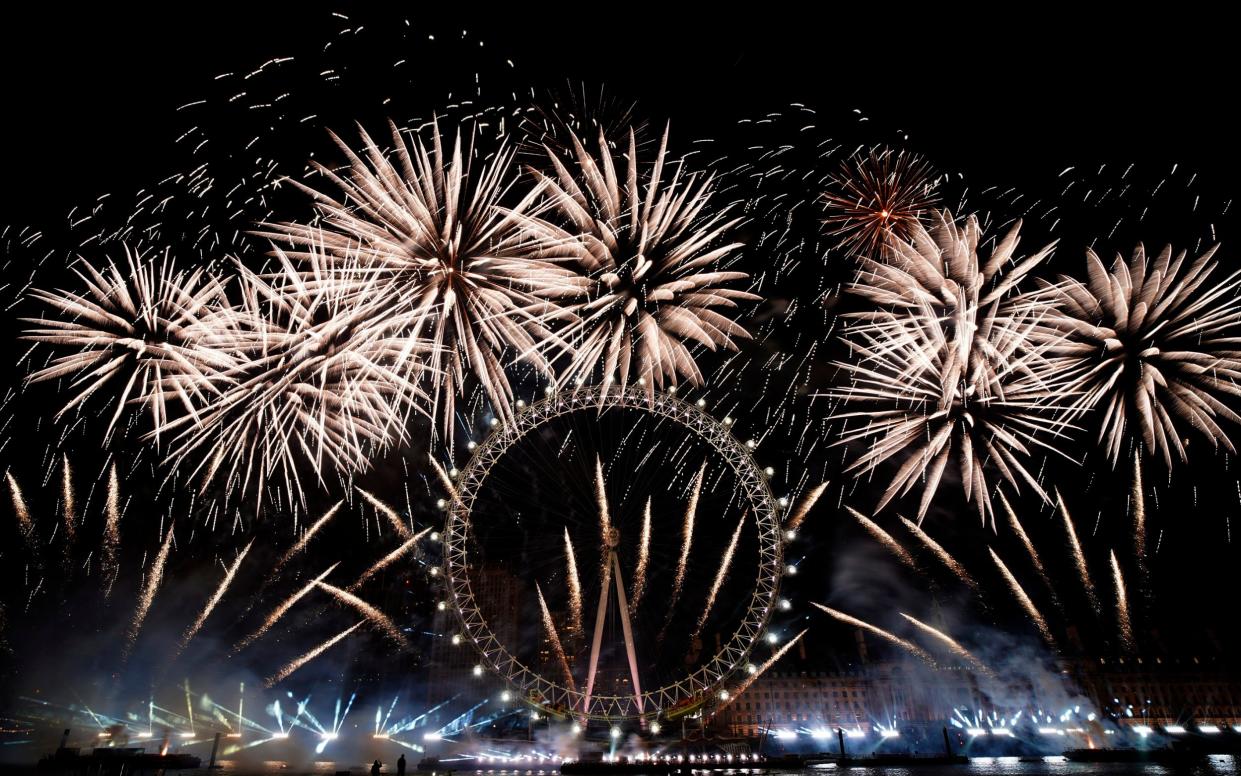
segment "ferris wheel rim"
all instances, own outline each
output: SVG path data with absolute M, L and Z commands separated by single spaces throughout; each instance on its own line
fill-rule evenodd
M 507 684 L 543 706 L 570 716 L 607 721 L 657 717 L 684 706 L 705 704 L 735 674 L 743 669 L 774 613 L 783 567 L 779 507 L 764 473 L 751 454 L 752 443 L 743 443 L 705 410 L 670 393 L 651 391 L 633 385 L 625 387 L 583 387 L 553 392 L 518 411 L 509 423 L 497 423 L 457 475 L 456 491 L 448 506 L 444 532 L 443 579 L 464 640 L 477 652 L 483 668 L 501 676 Z M 475 600 L 467 572 L 469 556 L 465 547 L 475 499 L 490 470 L 511 448 L 533 430 L 554 419 L 585 410 L 603 412 L 611 409 L 638 409 L 672 421 L 704 440 L 734 473 L 758 528 L 759 562 L 754 585 L 745 613 L 731 637 L 708 661 L 677 681 L 633 695 L 591 694 L 550 679 L 518 660 L 494 633 Z

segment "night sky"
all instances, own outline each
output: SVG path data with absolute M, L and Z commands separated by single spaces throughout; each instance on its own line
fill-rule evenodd
M 508 103 L 515 94 L 603 93 L 612 114 L 626 108 L 656 139 L 667 121 L 681 152 L 706 137 L 702 159 L 755 160 L 755 147 L 799 142 L 798 124 L 815 123 L 846 146 L 900 142 L 949 176 L 945 204 L 987 211 L 998 225 L 1026 217 L 1025 251 L 1059 237 L 1052 271 L 1080 273 L 1085 245 L 1094 244 L 1108 258 L 1144 239 L 1152 250 L 1171 240 L 1194 251 L 1222 240 L 1221 264 L 1238 267 L 1236 216 L 1230 205 L 1237 172 L 1231 31 L 1218 17 L 1103 15 L 1080 7 L 1058 12 L 1039 6 L 938 12 L 861 4 L 826 4 L 810 18 L 766 4 L 689 14 L 658 5 L 478 8 L 428 12 L 411 3 L 408 13 L 368 5 L 344 9 L 320 4 L 215 3 L 156 10 L 46 4 L 7 11 L 2 35 L 5 177 L 0 224 L 44 231 L 35 250 L 5 241 L 10 273 L 49 250 L 53 255 L 38 283 L 64 283 L 63 262 L 81 236 L 64 228 L 66 213 L 109 191 L 121 199 L 184 167 L 186 115 L 177 108 L 206 95 L 216 105 L 229 88 L 213 80 L 221 72 L 243 73 L 274 57 L 313 52 L 345 24 L 393 30 L 406 15 L 444 44 L 417 48 L 417 88 L 395 100 L 399 115 L 429 116 L 473 90 L 476 71 L 486 100 Z M 985 552 L 991 543 L 1017 558 L 1021 549 L 1002 520 L 994 531 L 957 500 L 938 501 L 925 527 L 997 593 L 982 610 L 922 554 L 920 574 L 908 574 L 846 515 L 841 504 L 868 510 L 882 487 L 844 474 L 839 451 L 801 457 L 796 443 L 804 417 L 775 431 L 768 449 L 785 483 L 801 492 L 825 478 L 834 482 L 788 557 L 803 569 L 786 588 L 798 611 L 779 622 L 787 634 L 809 625 L 823 664 L 852 662 L 852 631 L 809 613 L 811 601 L 827 602 L 865 617 L 931 608 L 956 632 L 999 651 L 1034 640 L 1022 613 L 1008 601 Z M 1194 443 L 1192 465 L 1150 477 L 1154 595 L 1133 601 L 1144 650 L 1169 654 L 1236 654 L 1241 630 L 1227 609 L 1241 509 L 1236 462 Z M 1084 433 L 1067 460 L 1046 462 L 1046 473 L 1068 496 L 1101 595 L 1108 595 L 1107 551 L 1128 544 L 1128 474 L 1085 452 L 1092 436 Z M 260 147 L 291 159 L 332 154 L 323 126 L 350 133 L 353 120 L 381 129 L 390 63 L 401 54 L 360 43 L 352 55 L 349 84 L 374 84 L 375 93 L 344 97 L 327 89 L 315 125 Z M 1018 507 L 1054 578 L 1064 612 L 1052 615 L 1058 632 L 1072 625 L 1085 643 L 1064 647 L 1077 654 L 1114 653 L 1116 645 L 1079 594 L 1056 513 L 1028 496 Z M 828 292 L 849 274 L 833 256 L 809 283 L 823 312 L 791 321 L 769 341 L 792 352 L 829 331 L 833 311 L 857 309 Z M 175 590 L 192 590 L 235 556 L 239 537 L 219 527 L 191 537 Z M 769 396 L 795 381 L 778 369 L 765 383 L 753 369 L 732 385 L 709 388 L 713 406 L 754 410 L 749 432 L 758 434 Z M 436 595 L 421 574 L 387 578 L 376 598 L 416 630 L 428 628 Z M 50 394 L 24 398 L 27 416 L 9 426 L 4 466 L 23 467 L 14 451 L 41 449 L 48 425 L 33 425 L 31 417 L 52 414 L 60 399 Z M 235 148 L 261 120 L 240 113 L 239 103 L 206 113 L 209 130 Z M 9 640 L 19 645 L 64 626 L 63 616 L 25 620 L 9 611 Z M 408 471 L 394 455 L 362 481 L 393 501 Z M 376 637 L 349 653 L 354 678 L 383 674 L 383 642 Z M 795 382 L 810 392 L 828 387 L 835 376 L 825 357 Z M 69 611 L 84 599 L 49 566 L 54 593 Z M 335 539 L 374 554 L 373 536 L 341 527 Z M 780 216 L 758 207 L 746 236 L 763 235 Z M 255 524 L 246 528 L 262 538 L 288 542 L 288 526 Z M 22 354 L 15 314 L 7 309 L 5 349 Z M 880 521 L 895 535 L 912 502 L 904 501 Z M 1114 191 L 1112 199 L 1088 206 L 1073 198 L 1084 189 Z M 30 567 L 11 566 L 5 584 L 29 587 Z M 811 257 L 830 242 L 811 236 L 792 252 Z M 438 519 L 427 496 L 412 517 L 422 526 Z M 322 85 L 289 84 L 306 107 Z M 8 681 L 28 667 L 19 653 L 4 662 Z M 414 492 L 431 493 L 426 472 L 420 472 Z M 760 251 L 747 254 L 752 273 L 766 260 Z M 791 228 L 810 235 L 815 224 L 804 217 Z M 326 549 L 309 562 L 317 570 L 331 561 Z M 1132 163 L 1132 191 L 1116 177 Z M 771 296 L 789 298 L 797 284 L 789 281 Z M 322 638 L 340 628 L 329 622 L 312 630 Z M 285 190 L 275 203 L 304 208 Z M 771 125 L 737 123 L 779 113 Z M 336 497 L 316 494 L 310 513 Z M 820 405 L 798 401 L 799 412 L 813 414 Z M 263 89 L 278 90 L 280 80 L 265 76 Z M 1082 181 L 1062 202 L 1067 180 Z M 811 433 L 832 433 L 817 419 Z M 1022 577 L 1042 597 L 1034 575 Z M 791 161 L 813 157 L 796 148 Z M 754 345 L 754 361 L 770 354 Z

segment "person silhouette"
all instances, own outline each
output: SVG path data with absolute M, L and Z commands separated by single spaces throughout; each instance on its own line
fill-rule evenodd
M 380 776 L 381 768 L 381 763 L 377 758 L 373 763 L 371 769 L 371 776 Z
M 406 768 L 406 762 L 405 755 L 402 753 L 397 761 L 397 776 L 405 776 Z

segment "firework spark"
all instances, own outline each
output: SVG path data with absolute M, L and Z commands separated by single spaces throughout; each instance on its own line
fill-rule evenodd
M 705 461 L 700 467 L 693 481 L 683 523 L 682 540 L 682 546 L 676 570 L 671 597 L 669 601 L 669 620 L 684 584 L 691 549 L 697 508 L 706 467 Z
M 853 508 L 846 506 L 846 511 L 857 520 L 862 527 L 877 541 L 893 554 L 896 558 L 913 571 L 918 572 L 919 568 L 911 554 L 893 537 L 876 523 Z
M 569 363 L 559 379 L 574 383 L 600 371 L 602 384 L 626 386 L 632 377 L 643 383 L 648 394 L 682 379 L 696 386 L 704 381 L 689 347 L 736 349 L 734 339 L 749 338 L 747 331 L 723 313 L 735 309 L 738 302 L 758 300 L 754 294 L 726 287 L 730 282 L 747 280 L 746 273 L 724 270 L 725 263 L 741 243 L 723 243 L 739 219 L 729 219 L 726 208 L 712 212 L 713 178 L 686 173 L 681 163 L 666 180 L 667 132 L 650 169 L 640 171 L 635 136 L 631 130 L 624 169 L 618 174 L 616 160 L 605 136 L 600 135 L 597 156 L 588 151 L 576 135 L 572 134 L 573 159 L 566 163 L 555 151 L 547 149 L 554 177 L 535 172 L 546 196 L 538 210 L 521 218 L 526 232 L 541 254 L 575 270 L 579 284 L 571 296 L 566 282 L 562 298 L 577 317 L 550 345 L 568 351 Z M 575 161 L 579 176 L 569 171 Z
M 275 674 L 268 678 L 265 683 L 265 688 L 270 688 L 280 682 L 346 637 L 366 622 L 360 621 L 352 626 L 334 636 L 313 649 L 296 658 L 288 663 Z
M 1239 423 L 1241 419 L 1224 401 L 1241 396 L 1241 355 L 1234 346 L 1241 331 L 1241 270 L 1212 283 L 1211 276 L 1223 263 L 1213 260 L 1217 245 L 1190 262 L 1184 250 L 1175 256 L 1170 245 L 1151 261 L 1140 243 L 1127 263 L 1118 253 L 1109 270 L 1097 254 L 1088 249 L 1086 282 L 1062 275 L 1057 282 L 1045 282 L 1040 300 L 1055 309 L 1047 322 L 1046 339 L 1058 357 L 1052 368 L 1072 374 L 1076 396 L 1072 409 L 1080 413 L 1100 408 L 1099 440 L 1114 465 L 1120 462 L 1126 442 L 1134 437 L 1171 467 L 1173 459 L 1187 460 L 1182 437 L 1191 430 L 1215 445 L 1236 452 L 1218 419 Z
M 743 514 L 719 563 L 719 567 L 691 637 L 691 641 L 697 640 L 712 610 L 718 594 L 729 572 L 735 551 L 744 526 L 747 515 Z
M 903 649 L 933 667 L 937 665 L 933 657 L 920 647 L 883 629 L 855 617 L 812 601 L 814 606 L 841 622 L 869 632 Z
M 378 512 L 386 517 L 395 530 L 402 538 L 407 539 L 412 536 L 412 531 L 405 521 L 397 511 L 377 497 L 362 488 L 357 488 L 358 493 Z
M 440 376 L 433 388 L 433 411 L 442 417 L 441 431 L 452 441 L 456 397 L 464 394 L 471 377 L 484 390 L 496 415 L 505 423 L 511 421 L 513 394 L 505 369 L 507 359 L 515 354 L 543 373 L 550 370 L 537 345 L 551 337 L 546 324 L 563 313 L 547 300 L 576 293 L 583 281 L 564 268 L 531 256 L 517 224 L 528 201 L 507 212 L 499 206 L 512 184 L 512 150 L 503 147 L 484 164 L 473 146 L 464 147 L 460 133 L 447 153 L 438 124 L 431 127 L 430 145 L 414 134 L 408 143 L 394 124 L 391 128 L 396 165 L 365 132 L 361 132 L 362 155 L 334 136 L 350 165 L 345 176 L 316 163 L 319 173 L 344 195 L 338 199 L 302 185 L 314 197 L 320 216 L 316 224 L 268 224 L 267 236 L 302 248 L 291 255 L 303 258 L 320 249 L 335 263 L 359 261 L 364 274 L 344 289 L 352 300 L 379 299 L 377 313 L 410 341 L 427 341 L 433 346 L 425 357 L 430 371 Z M 417 360 L 404 353 L 400 365 L 412 365 Z
M 290 596 L 272 611 L 260 626 L 250 634 L 238 642 L 234 647 L 234 652 L 240 651 L 254 641 L 262 636 L 302 598 L 312 590 L 334 570 L 339 565 L 339 561 L 330 566 L 317 577 L 309 581 L 306 585 Z
M 194 622 L 187 628 L 180 641 L 179 650 L 183 650 L 201 629 L 210 615 L 225 595 L 243 561 L 254 543 L 253 538 L 241 551 L 227 570 L 219 585 Z
M 611 531 L 612 526 L 607 499 L 605 478 L 600 457 L 596 456 L 595 477 L 595 487 L 594 491 L 599 515 L 601 537 L 605 543 Z
M 104 596 L 109 598 L 119 570 L 118 555 L 121 541 L 120 528 L 120 498 L 118 472 L 114 462 L 109 470 L 105 509 L 106 518 L 102 544 L 102 557 L 101 564 L 105 577 Z
M 876 255 L 890 236 L 906 240 L 923 214 L 930 211 L 937 203 L 937 181 L 929 163 L 909 152 L 885 148 L 872 150 L 864 155 L 858 154 L 842 162 L 840 169 L 830 182 L 830 189 L 823 197 L 826 214 L 823 222 L 829 227 L 829 234 L 837 237 L 848 252 L 871 256 Z
M 1005 496 L 1001 492 L 999 495 L 1001 503 L 1009 522 L 1010 526 L 1021 542 L 1036 572 L 1054 599 L 1056 598 L 1055 589 L 1032 540 L 1020 522 L 1015 511 Z
M 274 566 L 268 578 L 274 578 L 281 569 L 293 558 L 304 551 L 314 537 L 335 515 L 343 504 L 343 501 L 338 501 L 309 527 L 292 547 L 284 553 Z
M 1015 598 L 1035 625 L 1047 643 L 1054 647 L 1055 640 L 1045 619 L 1021 586 L 1019 582 L 1004 563 L 994 549 L 988 548 L 991 556 L 996 566 L 1008 584 Z
M 9 487 L 14 513 L 23 537 L 29 537 L 33 530 L 33 525 L 26 502 L 16 479 L 9 470 L 6 474 L 6 480 Z
M 874 303 L 873 311 L 854 314 L 844 340 L 855 358 L 833 362 L 849 377 L 850 384 L 823 394 L 848 406 L 866 404 L 864 411 L 835 411 L 830 418 L 862 425 L 844 430 L 835 445 L 868 445 L 847 470 L 856 474 L 872 472 L 885 461 L 904 459 L 875 508 L 880 511 L 893 499 L 921 486 L 917 520 L 924 518 L 951 459 L 958 463 L 962 490 L 984 523 L 994 520 L 986 472 L 993 468 L 1011 488 L 1028 487 L 1045 502 L 1051 500 L 1025 462 L 1035 448 L 1065 456 L 1055 444 L 1072 425 L 1055 412 L 1060 395 L 1048 366 L 1048 345 L 1035 337 L 1044 313 L 1038 306 L 1004 300 L 1024 276 L 1050 253 L 1050 246 L 1019 262 L 1002 276 L 998 272 L 1011 260 L 1018 241 L 1017 226 L 1001 241 L 984 264 L 976 254 L 981 231 L 974 217 L 959 226 L 949 214 L 939 213 L 933 232 L 916 225 L 911 241 L 893 241 L 887 262 L 867 260 L 861 278 L 850 290 Z
M 1132 628 L 1126 587 L 1119 563 L 1114 551 L 1109 553 L 1116 597 L 1116 613 L 1118 632 L 1122 649 L 1126 652 L 1131 653 L 1135 651 L 1135 642 Z
M 543 625 L 555 655 L 565 676 L 570 691 L 576 692 L 575 681 L 554 622 L 543 595 L 540 587 L 536 582 L 536 591 L 541 611 Z
M 1063 498 L 1057 488 L 1056 493 L 1056 503 L 1062 516 L 1070 549 L 1079 578 L 1092 608 L 1097 613 L 1101 611 L 1100 603 L 1093 583 L 1090 576 L 1082 547 L 1078 539 L 1074 524 Z
M 1145 494 L 1142 473 L 1142 462 L 1139 453 L 1135 449 L 1133 457 L 1133 476 L 1131 493 L 1134 527 L 1134 548 L 1139 580 L 1139 588 L 1149 591 L 1148 582 L 1149 575 L 1146 567 L 1147 549 L 1146 543 L 1147 539 L 1146 511 Z
M 564 532 L 567 583 L 569 599 L 569 630 L 572 636 L 582 633 L 582 592 L 575 554 L 567 527 Z
M 363 272 L 358 267 L 331 266 L 321 252 L 313 254 L 302 271 L 295 268 L 289 256 L 277 249 L 274 270 L 262 275 L 238 265 L 240 301 L 210 315 L 206 345 L 229 354 L 232 364 L 209 375 L 219 393 L 191 424 L 188 417 L 168 424 L 169 429 L 182 428 L 173 441 L 173 461 L 206 486 L 217 479 L 242 495 L 253 492 L 259 506 L 276 485 L 276 497 L 291 505 L 305 506 L 308 489 L 303 481 L 308 471 L 321 486 L 329 475 L 343 480 L 369 468 L 372 458 L 406 436 L 409 415 L 425 409 L 420 401 L 425 395 L 411 365 L 397 369 L 397 363 L 411 348 L 425 354 L 426 346 L 395 334 L 375 300 L 365 296 L 354 298 L 351 280 Z
M 122 655 L 122 660 L 126 659 L 134 647 L 139 633 L 150 609 L 163 578 L 165 566 L 171 549 L 173 537 L 173 525 L 170 524 L 168 530 L 154 561 L 151 566 L 140 594 L 135 612 L 125 636 L 125 644 Z
M 899 517 L 902 523 L 940 562 L 962 582 L 972 589 L 975 593 L 979 593 L 979 587 L 976 581 L 964 566 L 955 559 L 948 551 L 925 532 L 919 525 L 904 517 Z
M 454 484 L 448 474 L 438 462 L 433 455 L 428 455 L 429 462 L 442 485 L 454 503 L 458 503 L 461 500 L 459 494 Z
M 427 527 L 414 534 L 407 540 L 395 549 L 368 567 L 346 590 L 349 592 L 353 592 L 360 588 L 364 583 L 412 550 L 418 542 L 430 532 L 431 528 Z
M 948 648 L 950 652 L 963 660 L 975 670 L 987 676 L 995 678 L 994 672 L 972 653 L 944 632 L 905 613 L 901 612 L 901 617 Z
M 125 248 L 126 262 L 120 267 L 111 262 L 101 271 L 83 260 L 73 269 L 86 291 L 34 291 L 31 296 L 52 308 L 52 317 L 23 319 L 34 327 L 26 331 L 23 338 L 69 351 L 29 377 L 31 384 L 72 376 L 69 388 L 77 393 L 58 414 L 58 418 L 107 388 L 117 387 L 111 398 L 115 406 L 103 438 L 110 439 L 126 406 L 137 405 L 149 409 L 156 441 L 169 419 L 169 400 L 176 400 L 192 418 L 214 392 L 208 374 L 228 365 L 228 356 L 202 344 L 207 331 L 202 319 L 222 301 L 223 287 L 201 268 L 189 273 L 178 270 L 167 251 L 160 261 Z
M 797 531 L 802 523 L 818 500 L 826 490 L 830 483 L 825 480 L 807 493 L 799 502 L 785 523 L 785 531 Z
M 341 602 L 353 608 L 357 611 L 402 649 L 408 651 L 410 645 L 400 630 L 390 618 L 378 609 L 352 593 L 322 581 L 316 581 L 314 584 L 334 596 Z
M 67 543 L 72 543 L 76 537 L 77 521 L 75 491 L 73 485 L 72 471 L 67 454 L 62 454 L 62 511 Z
M 745 693 L 754 682 L 788 653 L 803 637 L 808 630 L 804 629 L 785 643 L 764 662 L 747 675 L 725 702 L 717 708 L 717 712 L 726 708 L 734 701 Z
M 646 579 L 650 556 L 650 546 L 652 521 L 651 500 L 648 496 L 643 515 L 643 521 L 640 533 L 639 545 L 636 564 L 632 583 L 629 603 L 631 616 L 637 613 L 646 588 Z

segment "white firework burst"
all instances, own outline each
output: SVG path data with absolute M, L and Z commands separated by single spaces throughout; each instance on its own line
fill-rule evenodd
M 68 388 L 73 394 L 59 415 L 78 409 L 93 396 L 107 397 L 107 403 L 114 405 L 104 438 L 110 439 L 127 407 L 137 407 L 149 412 L 158 442 L 158 431 L 182 410 L 192 417 L 213 395 L 213 385 L 204 377 L 228 364 L 228 355 L 205 345 L 203 319 L 220 303 L 224 292 L 220 282 L 200 268 L 192 272 L 179 270 L 167 250 L 161 256 L 146 256 L 127 247 L 122 265 L 110 261 L 100 269 L 83 260 L 73 270 L 83 286 L 80 290 L 32 291 L 32 296 L 52 309 L 42 317 L 23 319 L 29 326 L 22 336 L 29 341 L 51 344 L 60 354 L 28 378 L 31 383 L 68 378 Z
M 548 347 L 559 347 L 569 355 L 560 377 L 562 382 L 580 382 L 599 372 L 604 384 L 627 385 L 631 378 L 642 379 L 648 391 L 683 380 L 695 385 L 703 382 L 692 347 L 737 349 L 734 340 L 750 335 L 728 315 L 740 302 L 758 300 L 756 295 L 727 285 L 749 278 L 745 273 L 724 268 L 740 244 L 726 240 L 740 219 L 730 217 L 727 207 L 715 208 L 713 177 L 687 172 L 683 163 L 668 163 L 666 131 L 651 165 L 640 165 L 633 131 L 629 132 L 627 161 L 617 162 L 605 136 L 600 133 L 597 153 L 588 152 L 576 135 L 571 136 L 574 158 L 566 161 L 549 148 L 548 155 L 554 174 L 536 173 L 544 195 L 541 205 L 521 218 L 541 257 L 572 268 L 583 293 L 572 300 L 562 293 L 558 298 L 577 316 Z
M 318 214 L 315 224 L 266 224 L 265 236 L 293 246 L 288 255 L 307 260 L 310 251 L 319 251 L 333 269 L 346 269 L 333 279 L 344 284 L 344 298 L 367 305 L 412 343 L 424 340 L 430 345 L 423 354 L 431 370 L 440 376 L 430 393 L 445 434 L 451 439 L 456 398 L 472 389 L 471 375 L 488 397 L 495 413 L 503 419 L 511 417 L 513 397 L 506 367 L 519 358 L 545 373 L 549 368 L 538 346 L 552 335 L 546 326 L 564 312 L 550 300 L 579 293 L 582 281 L 565 268 L 531 257 L 516 226 L 529 198 L 509 210 L 500 206 L 512 189 L 511 150 L 503 147 L 486 161 L 458 133 L 449 150 L 437 124 L 433 126 L 429 142 L 416 135 L 407 142 L 395 125 L 391 127 L 394 152 L 386 155 L 365 131 L 361 131 L 362 152 L 335 138 L 350 165 L 341 173 L 316 164 L 323 177 L 341 192 L 335 197 L 302 185 L 314 197 Z
M 1113 465 L 1126 455 L 1126 441 L 1140 440 L 1147 451 L 1160 457 L 1168 466 L 1187 457 L 1182 437 L 1191 430 L 1218 447 L 1236 451 L 1220 422 L 1241 423 L 1241 417 L 1225 403 L 1241 395 L 1241 339 L 1241 270 L 1213 280 L 1219 264 L 1214 260 L 1215 246 L 1193 260 L 1168 246 L 1152 260 L 1140 244 L 1127 262 L 1118 254 L 1109 269 L 1095 252 L 1087 250 L 1087 280 L 1062 276 L 1055 282 L 1046 282 L 1039 298 L 1057 309 L 1048 319 L 1045 337 L 1055 357 L 1052 368 L 1071 375 L 1076 394 L 1074 413 L 1094 409 L 1099 417 L 1099 440 Z
M 205 483 L 217 481 L 244 494 L 254 490 L 260 500 L 267 485 L 281 483 L 288 503 L 304 502 L 303 476 L 309 472 L 321 485 L 330 474 L 344 479 L 368 468 L 373 456 L 406 436 L 406 421 L 412 412 L 423 411 L 426 395 L 420 384 L 425 344 L 394 334 L 377 301 L 364 303 L 367 273 L 311 248 L 300 268 L 288 256 L 276 248 L 277 269 L 261 275 L 240 267 L 240 301 L 217 311 L 210 319 L 209 345 L 232 355 L 233 363 L 209 376 L 219 397 L 191 423 L 182 423 L 174 443 L 173 460 Z

